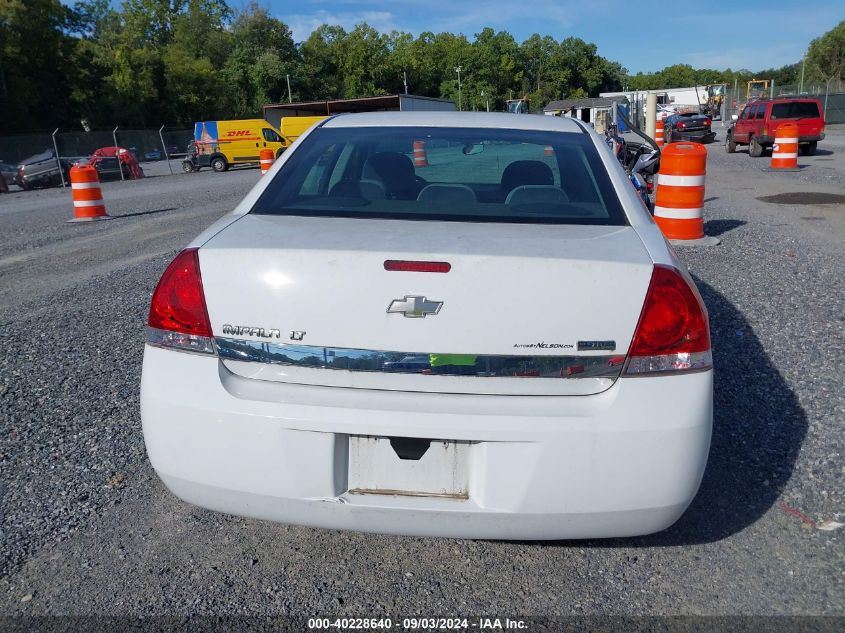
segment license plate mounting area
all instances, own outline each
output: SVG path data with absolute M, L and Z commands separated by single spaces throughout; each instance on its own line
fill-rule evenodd
M 371 494 L 395 496 L 430 497 L 460 500 L 467 500 L 469 487 L 469 454 L 470 442 L 433 439 L 423 440 L 415 438 L 360 436 L 349 436 L 348 493 L 358 495 Z

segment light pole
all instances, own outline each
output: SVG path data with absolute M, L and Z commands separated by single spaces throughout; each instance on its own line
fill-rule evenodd
M 489 97 L 485 97 L 485 93 L 482 89 L 481 94 L 482 98 L 485 98 L 486 104 L 486 111 L 489 112 L 490 112 L 489 101 Z
M 461 83 L 461 79 L 460 75 L 462 68 L 459 64 L 459 66 L 455 67 L 455 71 L 458 77 L 459 101 L 459 111 L 463 110 L 462 109 L 462 100 Z

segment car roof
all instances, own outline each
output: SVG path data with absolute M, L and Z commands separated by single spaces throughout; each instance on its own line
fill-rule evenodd
M 438 127 L 461 128 L 491 128 L 533 131 L 547 131 L 577 133 L 583 133 L 584 129 L 571 118 L 546 115 L 474 112 L 434 111 L 415 111 L 411 112 L 387 111 L 337 115 L 325 122 L 324 126 L 328 128 L 379 127 Z

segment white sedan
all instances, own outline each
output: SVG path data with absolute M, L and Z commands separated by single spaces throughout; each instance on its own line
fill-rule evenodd
M 170 491 L 190 503 L 228 513 L 303 525 L 399 534 L 506 539 L 551 539 L 631 536 L 664 530 L 679 518 L 696 494 L 707 461 L 712 421 L 712 365 L 708 318 L 700 295 L 601 138 L 577 119 L 489 113 L 386 112 L 337 116 L 316 125 L 287 151 L 234 211 L 196 238 L 166 269 L 151 299 L 141 390 L 143 431 L 151 463 Z

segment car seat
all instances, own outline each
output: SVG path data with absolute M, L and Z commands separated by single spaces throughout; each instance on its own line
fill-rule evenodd
M 407 155 L 396 152 L 381 152 L 369 157 L 364 164 L 362 175 L 364 179 L 371 179 L 381 182 L 390 197 L 394 199 L 407 200 L 416 200 L 420 187 L 416 175 L 413 163 Z
M 519 160 L 509 164 L 504 170 L 501 179 L 501 193 L 502 199 L 506 198 L 511 191 L 517 187 L 527 185 L 537 185 L 554 186 L 554 177 L 551 168 L 543 162 L 532 160 Z

